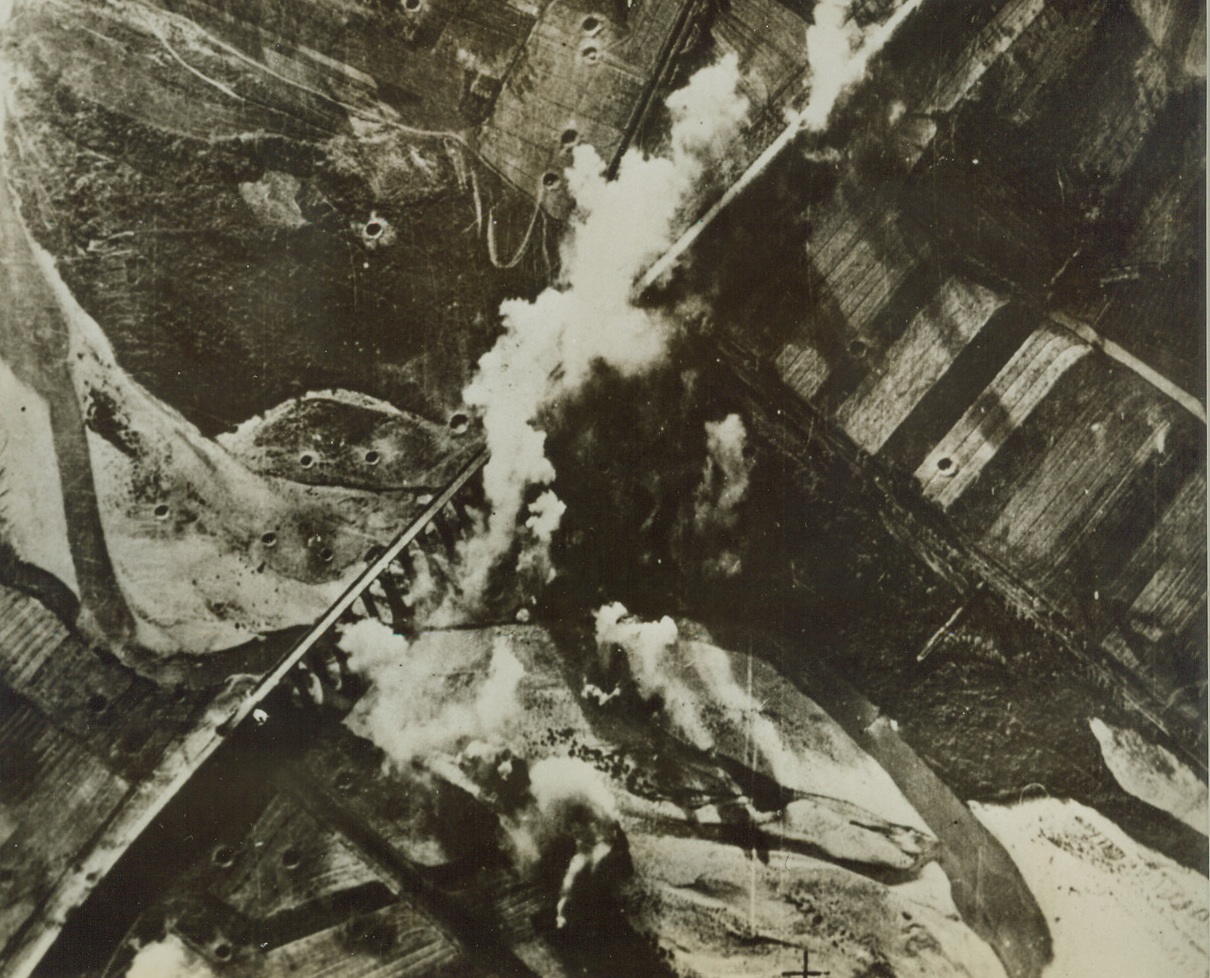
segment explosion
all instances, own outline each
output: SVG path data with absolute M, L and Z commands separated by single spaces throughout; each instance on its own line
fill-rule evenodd
M 672 242 L 683 207 L 705 170 L 743 125 L 749 103 L 737 90 L 741 78 L 733 55 L 697 72 L 685 87 L 669 96 L 665 103 L 673 119 L 670 156 L 649 158 L 632 149 L 622 159 L 615 179 L 606 179 L 603 162 L 591 146 L 578 146 L 565 179 L 577 205 L 572 224 L 562 244 L 560 278 L 532 301 L 514 299 L 501 304 L 504 334 L 480 360 L 475 378 L 463 393 L 467 403 L 481 411 L 491 458 L 484 471 L 484 490 L 491 509 L 485 525 L 463 548 L 459 585 L 464 602 L 472 607 L 481 600 L 492 568 L 512 548 L 528 488 L 552 484 L 556 473 L 545 453 L 545 433 L 540 426 L 543 414 L 580 390 L 598 363 L 629 377 L 648 371 L 663 361 L 674 327 L 665 317 L 634 306 L 631 293 L 635 279 Z M 562 505 L 549 488 L 529 506 L 522 570 L 535 569 L 549 577 L 548 546 L 562 516 Z
M 349 654 L 348 667 L 368 680 L 369 688 L 346 722 L 353 729 L 378 745 L 394 765 L 402 767 L 416 761 L 426 762 L 436 755 L 452 755 L 473 741 L 502 742 L 519 711 L 518 688 L 526 672 L 504 636 L 497 636 L 485 665 L 479 657 L 461 660 L 449 648 L 458 644 L 458 635 L 431 631 L 412 644 L 375 619 L 365 619 L 343 629 L 339 646 Z

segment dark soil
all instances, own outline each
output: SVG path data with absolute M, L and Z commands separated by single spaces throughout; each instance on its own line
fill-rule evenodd
M 69 288 L 110 337 L 119 361 L 141 383 L 211 435 L 307 390 L 347 386 L 442 422 L 459 401 L 461 389 L 498 328 L 496 310 L 502 297 L 533 292 L 549 271 L 539 233 L 518 267 L 504 272 L 491 266 L 468 177 L 451 142 L 397 137 L 363 148 L 350 137 L 305 129 L 266 131 L 249 118 L 249 133 L 227 138 L 207 130 L 203 114 L 193 135 L 178 134 L 188 120 L 164 119 L 162 127 L 107 106 L 103 97 L 40 56 L 38 44 L 20 50 L 35 82 L 21 91 L 23 114 L 39 124 L 15 126 L 15 168 L 27 221 L 37 239 L 56 257 Z M 288 174 L 299 181 L 297 203 L 305 224 L 294 227 L 263 224 L 241 197 L 239 184 L 260 180 L 268 170 Z M 493 219 L 502 255 L 509 256 L 531 218 L 533 204 L 483 173 L 483 222 Z M 363 233 L 372 216 L 393 230 L 378 242 Z M 429 169 L 413 164 L 418 152 Z

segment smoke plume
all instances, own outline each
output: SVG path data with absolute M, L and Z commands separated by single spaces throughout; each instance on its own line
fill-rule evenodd
M 431 562 L 436 562 L 442 559 L 438 553 L 431 553 L 420 547 L 409 548 L 412 571 L 409 587 L 404 601 L 412 610 L 417 621 L 425 621 L 443 597 L 443 590 L 440 583 L 434 574 Z
M 506 737 L 513 721 L 521 714 L 517 688 L 526 672 L 503 634 L 495 638 L 488 661 L 463 661 L 447 647 L 450 641 L 458 643 L 462 636 L 449 637 L 447 633 L 428 633 L 412 644 L 375 619 L 365 619 L 342 629 L 339 645 L 349 656 L 348 668 L 368 679 L 369 689 L 346 721 L 352 730 L 376 743 L 398 767 L 437 754 L 453 755 L 472 741 L 498 742 Z
M 529 531 L 524 540 L 522 552 L 518 559 L 518 570 L 524 579 L 546 584 L 554 577 L 554 569 L 550 559 L 550 545 L 567 507 L 552 490 L 546 489 L 528 508 L 530 515 L 524 524 Z
M 810 92 L 807 103 L 797 118 L 798 124 L 807 131 L 820 131 L 824 129 L 836 103 L 845 90 L 865 77 L 871 58 L 883 47 L 906 17 L 919 6 L 921 0 L 906 0 L 883 22 L 863 29 L 851 17 L 852 0 L 818 0 L 813 9 L 814 23 L 806 31 L 807 56 L 810 69 Z
M 837 102 L 844 91 L 865 77 L 870 61 L 885 45 L 905 19 L 920 6 L 922 0 L 904 0 L 884 22 L 861 29 L 851 15 L 852 4 L 839 0 L 819 0 L 814 7 L 814 23 L 806 31 L 809 75 L 809 86 L 805 106 L 797 100 L 786 107 L 786 127 L 727 189 L 701 217 L 684 230 L 678 239 L 644 273 L 639 285 L 645 288 L 663 279 L 712 222 L 735 201 L 803 131 L 819 132 L 825 129 Z
M 732 545 L 739 520 L 739 507 L 747 493 L 753 462 L 745 455 L 747 432 L 738 414 L 730 414 L 722 421 L 706 422 L 707 456 L 701 482 L 695 495 L 694 528 L 697 536 L 704 544 L 716 546 L 720 551 L 706 562 L 706 571 L 714 575 L 731 576 L 739 571 L 741 562 Z
M 214 978 L 214 973 L 200 956 L 194 953 L 176 935 L 170 934 L 162 940 L 142 946 L 137 952 L 126 974 L 126 978 Z
M 675 623 L 667 616 L 656 622 L 643 622 L 629 616 L 624 606 L 616 602 L 597 610 L 596 635 L 599 647 L 620 647 L 625 654 L 629 675 L 641 698 L 660 703 L 672 732 L 697 747 L 731 754 L 748 766 L 763 771 L 788 788 L 800 788 L 813 782 L 799 753 L 763 711 L 764 703 L 754 695 L 751 660 L 746 690 L 735 678 L 731 655 L 711 643 L 682 638 Z
M 665 100 L 673 121 L 669 157 L 651 159 L 632 149 L 621 159 L 615 179 L 606 179 L 604 163 L 590 145 L 577 146 L 565 178 L 577 208 L 562 245 L 560 278 L 532 301 L 517 299 L 504 302 L 500 309 L 505 332 L 479 362 L 476 375 L 464 393 L 465 402 L 481 411 L 491 458 L 484 472 L 484 488 L 491 510 L 484 532 L 473 537 L 464 548 L 460 584 L 464 600 L 472 605 L 481 599 L 491 568 L 512 546 L 529 486 L 549 486 L 556 472 L 546 456 L 542 414 L 580 389 L 597 363 L 630 377 L 659 365 L 665 355 L 672 325 L 658 315 L 633 306 L 630 295 L 636 278 L 672 242 L 682 207 L 709 164 L 741 127 L 749 105 L 736 91 L 740 80 L 736 58 L 731 55 L 696 73 L 686 86 Z M 527 564 L 549 570 L 546 558 L 536 555 L 545 550 L 562 514 L 549 489 L 531 507 Z
M 435 770 L 490 805 L 499 817 L 508 838 L 517 868 L 523 875 L 530 875 L 548 859 L 567 859 L 560 878 L 555 921 L 559 928 L 567 927 L 573 903 L 579 895 L 611 889 L 612 879 L 599 871 L 624 836 L 619 823 L 620 815 L 614 798 L 601 772 L 580 759 L 559 756 L 540 759 L 532 764 L 508 751 L 473 741 L 458 756 L 456 766 L 437 762 Z M 566 856 L 569 843 L 572 853 Z
M 621 649 L 625 656 L 629 675 L 639 695 L 645 700 L 660 703 L 666 716 L 678 733 L 691 743 L 703 749 L 713 747 L 713 739 L 701 717 L 697 697 L 678 674 L 679 631 L 675 622 L 668 615 L 656 622 L 642 622 L 631 618 L 624 604 L 614 602 L 599 609 L 596 614 L 596 638 L 599 648 L 613 646 Z
M 617 804 L 601 774 L 585 761 L 567 757 L 550 757 L 537 762 L 530 768 L 530 791 L 534 799 L 539 829 L 535 844 L 541 849 L 552 838 L 569 835 L 575 843 L 575 850 L 564 872 L 556 909 L 556 923 L 559 928 L 566 927 L 576 894 L 585 890 L 603 862 L 614 850 L 621 835 Z

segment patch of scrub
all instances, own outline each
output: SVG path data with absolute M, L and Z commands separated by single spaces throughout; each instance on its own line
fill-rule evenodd
M 407 489 L 435 489 L 451 479 L 464 459 L 459 453 L 474 441 L 457 425 L 436 423 L 400 410 L 388 402 L 346 389 L 315 391 L 287 401 L 239 425 L 234 432 L 217 435 L 216 441 L 252 471 L 315 485 L 344 485 L 376 490 Z
M 971 803 L 973 811 L 1010 853 L 1040 905 L 1053 935 L 1054 961 L 1045 971 L 1045 978 L 1137 978 L 1144 974 L 1170 978 L 1204 978 L 1210 958 L 1207 924 L 1210 919 L 1210 896 L 1203 876 L 1134 841 L 1105 817 L 1072 800 L 1039 799 L 1008 807 Z
M 1208 834 L 1208 788 L 1197 775 L 1166 749 L 1150 742 L 1133 729 L 1114 727 L 1097 718 L 1090 718 L 1089 725 L 1100 746 L 1107 766 L 1120 786 L 1129 793 L 1155 807 L 1160 808 L 1204 835 Z
M 301 211 L 298 200 L 300 185 L 299 180 L 291 174 L 268 169 L 259 180 L 242 182 L 238 186 L 239 193 L 252 212 L 261 223 L 271 227 L 296 228 L 308 223 Z

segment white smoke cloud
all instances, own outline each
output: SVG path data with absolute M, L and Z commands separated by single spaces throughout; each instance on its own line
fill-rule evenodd
M 518 871 L 527 876 L 570 842 L 574 849 L 562 873 L 556 907 L 556 924 L 561 928 L 569 924 L 568 910 L 579 896 L 610 885 L 596 873 L 624 836 L 617 803 L 602 773 L 582 760 L 568 757 L 545 757 L 528 765 L 510 751 L 472 741 L 452 763 L 436 758 L 432 769 L 493 807 L 508 838 Z
M 536 762 L 530 769 L 530 788 L 540 812 L 551 815 L 558 807 L 570 801 L 582 801 L 601 814 L 602 818 L 617 822 L 619 815 L 616 800 L 604 778 L 598 770 L 580 759 L 568 757 L 549 757 Z
M 559 499 L 553 491 L 547 490 L 535 502 L 530 504 L 529 509 L 531 515 L 526 524 L 536 538 L 548 542 L 559 525 L 566 508 L 565 504 Z
M 795 140 L 802 131 L 819 132 L 824 131 L 841 94 L 865 77 L 870 61 L 883 48 L 906 18 L 920 6 L 922 0 L 904 0 L 884 22 L 861 29 L 850 16 L 850 4 L 840 0 L 818 0 L 814 9 L 814 22 L 806 31 L 809 85 L 805 105 L 796 100 L 785 107 L 786 127 L 727 189 L 701 217 L 687 228 L 680 236 L 643 274 L 638 284 L 640 291 L 663 279 L 699 237 Z
M 449 652 L 446 633 L 429 633 L 412 644 L 375 619 L 365 619 L 342 629 L 338 645 L 349 654 L 349 668 L 369 680 L 369 689 L 345 722 L 351 729 L 378 745 L 398 767 L 439 754 L 453 755 L 472 741 L 495 743 L 505 740 L 521 710 L 517 689 L 526 672 L 504 635 L 496 636 L 488 662 L 464 662 Z
M 626 649 L 631 667 L 631 674 L 640 685 L 657 692 L 663 659 L 669 649 L 677 643 L 679 635 L 677 625 L 670 617 L 664 616 L 660 621 L 646 623 L 630 619 L 628 610 L 619 601 L 600 607 L 595 616 L 595 634 L 598 645 L 614 643 Z
M 605 179 L 604 164 L 591 146 L 577 146 L 565 177 L 577 208 L 563 243 L 560 278 L 532 301 L 511 299 L 500 306 L 505 332 L 479 362 L 477 374 L 464 392 L 465 403 L 480 409 L 491 457 L 484 471 L 484 489 L 491 508 L 487 527 L 464 546 L 460 585 L 467 604 L 480 600 L 491 568 L 511 547 L 528 486 L 551 484 L 556 472 L 545 454 L 545 434 L 539 426 L 542 413 L 580 389 L 597 361 L 629 377 L 662 362 L 672 328 L 663 318 L 633 306 L 630 294 L 636 278 L 672 242 L 682 207 L 714 155 L 739 131 L 749 105 L 737 91 L 740 78 L 734 55 L 696 73 L 687 86 L 665 100 L 672 117 L 671 156 L 651 159 L 632 149 L 621 159 L 615 179 Z M 544 548 L 557 526 L 560 513 L 547 496 L 529 529 L 535 546 Z
M 550 547 L 553 537 L 566 510 L 566 505 L 553 491 L 547 489 L 528 507 L 530 515 L 524 523 L 529 532 L 525 540 L 522 552 L 518 560 L 518 571 L 525 579 L 544 584 L 553 579 L 555 574 L 550 558 Z
M 735 680 L 730 654 L 714 645 L 681 637 L 675 622 L 667 616 L 656 622 L 644 622 L 631 618 L 623 605 L 615 602 L 599 609 L 596 616 L 596 638 L 599 646 L 618 646 L 625 651 L 629 673 L 641 696 L 662 701 L 664 715 L 675 733 L 701 749 L 727 752 L 790 788 L 801 788 L 815 783 L 801 755 L 763 711 L 764 703 L 753 694 L 751 661 L 747 690 Z
M 694 643 L 694 664 L 709 693 L 710 701 L 722 710 L 714 710 L 720 724 L 731 734 L 731 739 L 744 741 L 746 745 L 743 761 L 754 768 L 761 767 L 782 785 L 793 788 L 804 784 L 802 757 L 784 737 L 777 727 L 762 711 L 762 704 L 749 689 L 742 688 L 735 679 L 731 658 L 723 649 L 704 643 Z
M 582 760 L 566 757 L 550 757 L 537 762 L 530 768 L 530 788 L 544 832 L 568 832 L 574 837 L 576 849 L 565 870 L 556 907 L 556 924 L 560 929 L 567 925 L 569 907 L 582 880 L 590 876 L 612 851 L 620 837 L 619 814 L 616 801 L 600 772 Z
M 214 973 L 200 956 L 191 950 L 175 935 L 170 934 L 162 940 L 145 945 L 138 950 L 126 974 L 126 978 L 215 978 Z
M 406 604 L 412 609 L 417 620 L 424 620 L 433 607 L 443 596 L 438 580 L 434 573 L 430 562 L 440 559 L 437 554 L 430 554 L 422 547 L 414 546 L 409 549 L 413 571 L 408 591 L 404 599 Z
M 596 639 L 599 646 L 614 645 L 622 649 L 626 657 L 629 674 L 640 696 L 647 700 L 657 699 L 662 703 L 663 711 L 677 732 L 691 743 L 703 749 L 713 747 L 713 739 L 702 718 L 698 698 L 678 674 L 679 631 L 676 624 L 668 615 L 656 622 L 643 622 L 629 618 L 629 613 L 622 603 L 614 602 L 599 609 L 596 614 Z
M 617 686 L 608 693 L 595 684 L 586 681 L 583 685 L 580 694 L 583 699 L 595 702 L 597 706 L 604 706 L 621 695 L 621 688 Z
M 886 21 L 861 29 L 851 17 L 852 0 L 818 0 L 813 10 L 814 23 L 805 31 L 810 78 L 810 90 L 807 103 L 796 119 L 798 125 L 809 131 L 820 131 L 825 128 L 835 105 L 844 91 L 865 77 L 870 60 L 883 47 L 906 17 L 919 6 L 921 0 L 905 0 Z
M 698 497 L 716 514 L 724 514 L 728 518 L 732 517 L 747 492 L 753 462 L 745 456 L 747 432 L 742 420 L 737 414 L 730 414 L 723 421 L 705 423 L 708 456 L 703 476 L 702 492 Z M 699 519 L 709 519 L 703 512 Z
M 730 576 L 738 572 L 741 566 L 740 557 L 729 545 L 739 522 L 739 507 L 747 494 L 753 462 L 746 454 L 747 430 L 738 414 L 731 414 L 720 422 L 706 422 L 707 456 L 701 482 L 695 495 L 694 526 L 696 533 L 706 542 L 721 546 L 721 552 L 707 562 L 707 571 Z
M 366 618 L 342 627 L 338 643 L 339 647 L 349 655 L 348 666 L 354 671 L 365 676 L 372 676 L 382 670 L 396 664 L 402 666 L 409 644 L 402 636 L 397 635 L 386 625 L 376 619 Z

